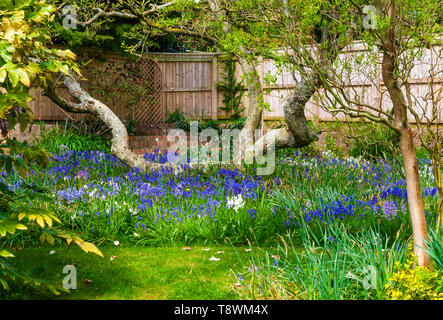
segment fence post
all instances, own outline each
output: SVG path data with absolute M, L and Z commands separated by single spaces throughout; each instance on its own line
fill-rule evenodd
M 217 60 L 217 56 L 212 57 L 212 68 L 211 77 L 212 83 L 211 81 L 212 100 L 211 107 L 212 105 L 211 112 L 211 117 L 214 121 L 218 119 L 218 98 L 217 93 L 218 95 L 217 84 L 217 79 L 218 71 Z

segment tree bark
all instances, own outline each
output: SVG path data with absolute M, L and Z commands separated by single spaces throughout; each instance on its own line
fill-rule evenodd
M 263 89 L 260 82 L 259 76 L 256 70 L 256 65 L 243 57 L 238 57 L 238 60 L 243 72 L 247 77 L 247 86 L 248 92 L 247 96 L 248 100 L 248 106 L 246 112 L 246 118 L 244 126 L 240 132 L 238 141 L 239 145 L 238 153 L 235 156 L 233 163 L 240 164 L 242 159 L 246 160 L 248 152 L 253 156 L 254 148 L 253 141 L 249 140 L 248 137 L 255 138 L 255 130 L 259 128 L 261 123 L 262 111 L 260 100 L 263 96 Z M 247 143 L 251 142 L 251 144 Z
M 404 164 L 408 204 L 413 232 L 414 244 L 414 252 L 418 259 L 419 266 L 430 267 L 430 260 L 429 256 L 425 250 L 426 246 L 425 241 L 428 237 L 427 232 L 427 224 L 425 216 L 421 192 L 418 166 L 413 139 L 413 135 L 407 117 L 407 106 L 405 97 L 398 82 L 398 74 L 399 70 L 398 59 L 397 36 L 395 28 L 396 15 L 395 1 L 390 4 L 389 12 L 392 28 L 388 29 L 383 48 L 382 73 L 382 77 L 388 91 L 391 100 L 393 104 L 394 118 L 394 124 L 400 137 L 400 148 Z
M 275 148 L 300 148 L 308 145 L 318 140 L 318 137 L 308 126 L 304 111 L 304 108 L 312 96 L 317 90 L 316 83 L 302 79 L 292 93 L 286 102 L 283 107 L 286 125 L 284 128 L 280 128 L 269 132 L 256 142 L 254 147 L 256 151 L 261 152 L 271 144 L 274 144 Z
M 413 143 L 413 136 L 411 128 L 409 127 L 401 129 L 400 138 L 400 148 L 403 159 L 405 172 L 407 195 L 410 213 L 411 222 L 413 230 L 414 246 L 414 251 L 418 258 L 418 262 L 420 266 L 430 267 L 430 260 L 428 255 L 425 250 L 426 248 L 425 240 L 427 240 L 427 224 L 425 216 L 421 193 L 420 183 L 417 159 L 416 158 L 415 147 Z
M 101 120 L 110 128 L 112 133 L 111 148 L 111 153 L 130 166 L 142 169 L 151 168 L 153 169 L 163 167 L 166 165 L 148 162 L 140 155 L 135 154 L 129 147 L 129 137 L 125 126 L 121 121 L 108 106 L 88 94 L 72 76 L 64 76 L 64 83 L 72 96 L 80 102 L 76 103 L 67 100 L 57 94 L 54 87 L 49 86 L 45 92 L 48 97 L 61 108 L 69 112 L 78 113 L 87 113 L 95 115 Z
M 286 124 L 294 139 L 294 147 L 300 148 L 310 144 L 318 139 L 317 135 L 308 127 L 304 111 L 305 106 L 313 95 L 317 90 L 317 84 L 313 81 L 307 81 L 303 78 L 294 90 L 284 106 L 283 107 Z

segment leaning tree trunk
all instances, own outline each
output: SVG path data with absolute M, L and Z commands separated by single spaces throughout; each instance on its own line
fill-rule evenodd
M 296 85 L 298 86 L 294 89 L 283 107 L 286 125 L 285 127 L 273 130 L 269 132 L 257 141 L 254 148 L 259 154 L 263 154 L 264 149 L 273 144 L 275 148 L 300 148 L 310 144 L 318 139 L 317 135 L 308 127 L 304 111 L 305 106 L 313 95 L 317 90 L 317 84 L 313 81 L 307 81 L 303 79 Z
M 129 137 L 125 126 L 122 122 L 108 106 L 88 94 L 72 76 L 64 76 L 64 84 L 68 89 L 72 97 L 79 101 L 78 103 L 72 102 L 65 99 L 57 94 L 54 87 L 48 87 L 45 93 L 53 102 L 66 111 L 76 113 L 88 113 L 96 116 L 106 124 L 111 130 L 112 134 L 111 149 L 111 153 L 117 157 L 129 166 L 144 169 L 148 167 L 154 169 L 165 165 L 146 162 L 142 156 L 134 153 L 129 147 Z

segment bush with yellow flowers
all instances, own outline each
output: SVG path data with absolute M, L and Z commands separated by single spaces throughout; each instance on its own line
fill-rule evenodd
M 395 263 L 394 273 L 385 287 L 385 298 L 392 300 L 443 300 L 443 272 L 440 270 L 431 270 L 425 267 L 417 266 L 417 258 L 413 252 L 413 245 L 409 244 L 408 249 L 407 261 L 404 265 L 399 262 Z

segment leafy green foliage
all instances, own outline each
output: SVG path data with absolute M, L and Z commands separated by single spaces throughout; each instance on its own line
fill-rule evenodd
M 443 273 L 440 269 L 434 271 L 421 266 L 417 266 L 417 258 L 413 253 L 413 246 L 409 245 L 407 260 L 403 265 L 399 260 L 395 266 L 395 272 L 390 279 L 389 283 L 386 284 L 386 298 L 394 300 L 443 300 Z
M 169 113 L 165 122 L 167 123 L 174 124 L 177 129 L 179 129 L 183 130 L 187 132 L 190 131 L 190 125 L 189 121 L 190 121 L 185 115 L 185 114 L 178 109 L 177 109 L 170 113 Z
M 242 83 L 236 80 L 236 63 L 231 56 L 224 63 L 225 67 L 225 71 L 222 75 L 223 82 L 218 83 L 218 89 L 223 91 L 223 100 L 224 106 L 220 107 L 223 111 L 227 112 L 231 119 L 236 119 L 240 118 L 241 113 L 244 109 L 241 101 L 244 93 Z
M 74 73 L 80 74 L 78 67 L 75 62 L 75 56 L 71 51 L 49 48 L 51 36 L 46 26 L 53 18 L 54 7 L 43 1 L 27 0 L 29 1 L 16 1 L 0 4 L 0 90 L 2 94 L 0 98 L 0 118 L 8 119 L 9 127 L 13 128 L 18 121 L 23 132 L 32 120 L 32 114 L 26 103 L 32 99 L 28 92 L 32 84 L 39 86 L 46 87 L 53 84 L 52 73 L 59 72 L 68 75 L 71 69 Z M 78 245 L 84 251 L 102 255 L 95 245 L 84 241 L 73 233 L 54 227 L 55 223 L 61 222 L 55 214 L 50 211 L 40 207 L 39 201 L 45 199 L 44 190 L 34 185 L 29 185 L 21 192 L 16 191 L 14 187 L 0 181 L 0 237 L 1 243 L 6 243 L 8 238 L 22 232 L 36 233 L 40 235 L 40 242 L 54 244 L 57 238 L 65 241 L 68 245 L 72 242 Z M 24 178 L 32 171 L 39 175 L 39 168 L 47 165 L 50 154 L 46 151 L 37 149 L 14 139 L 5 138 L 0 140 L 0 171 L 9 174 L 16 174 Z M 8 260 L 15 256 L 7 249 L 0 247 L 0 290 L 10 290 L 9 282 L 19 279 L 33 285 L 43 284 L 54 293 L 58 294 L 56 285 L 31 277 L 26 273 L 13 267 Z
M 57 126 L 49 131 L 43 130 L 37 144 L 39 148 L 47 150 L 50 152 L 55 153 L 59 152 L 63 149 L 69 151 L 89 151 L 96 150 L 110 152 L 111 145 L 110 141 L 99 136 L 86 135 L 78 133 L 75 129 L 69 129 L 64 131 Z
M 429 238 L 426 242 L 427 251 L 429 255 L 441 272 L 443 272 L 443 227 L 441 227 L 439 233 L 435 232 L 432 228 L 428 231 Z
M 54 7 L 44 1 L 30 0 L 28 1 L 19 1 L 14 7 L 9 3 L 0 3 L 0 90 L 2 94 L 0 98 L 0 119 L 8 119 L 10 128 L 13 128 L 18 120 L 22 132 L 28 123 L 32 121 L 32 115 L 27 104 L 32 98 L 29 94 L 29 88 L 34 84 L 38 86 L 46 87 L 53 82 L 52 73 L 57 71 L 67 75 L 70 70 L 80 75 L 79 67 L 75 64 L 75 55 L 69 50 L 49 48 L 51 37 L 49 30 L 46 26 L 53 18 Z
M 370 160 L 374 160 L 380 158 L 387 159 L 391 159 L 393 154 L 399 154 L 399 137 L 396 133 L 385 126 L 375 123 L 365 123 L 364 126 L 354 127 L 356 132 L 352 138 L 353 140 L 349 152 L 350 155 L 356 157 L 362 157 Z M 372 134 L 368 134 L 369 131 Z
M 236 270 L 240 285 L 237 291 L 242 299 L 293 299 L 314 300 L 382 299 L 385 285 L 394 271 L 396 261 L 405 261 L 406 253 L 406 247 L 402 241 L 395 240 L 393 244 L 382 240 L 380 236 L 370 229 L 357 234 L 349 234 L 344 226 L 333 226 L 318 238 L 309 233 L 309 228 L 304 230 L 302 239 L 303 247 L 299 247 L 295 245 L 290 235 L 283 237 L 280 245 L 272 251 L 266 251 L 264 257 L 256 253 L 249 262 L 242 264 L 252 266 Z

